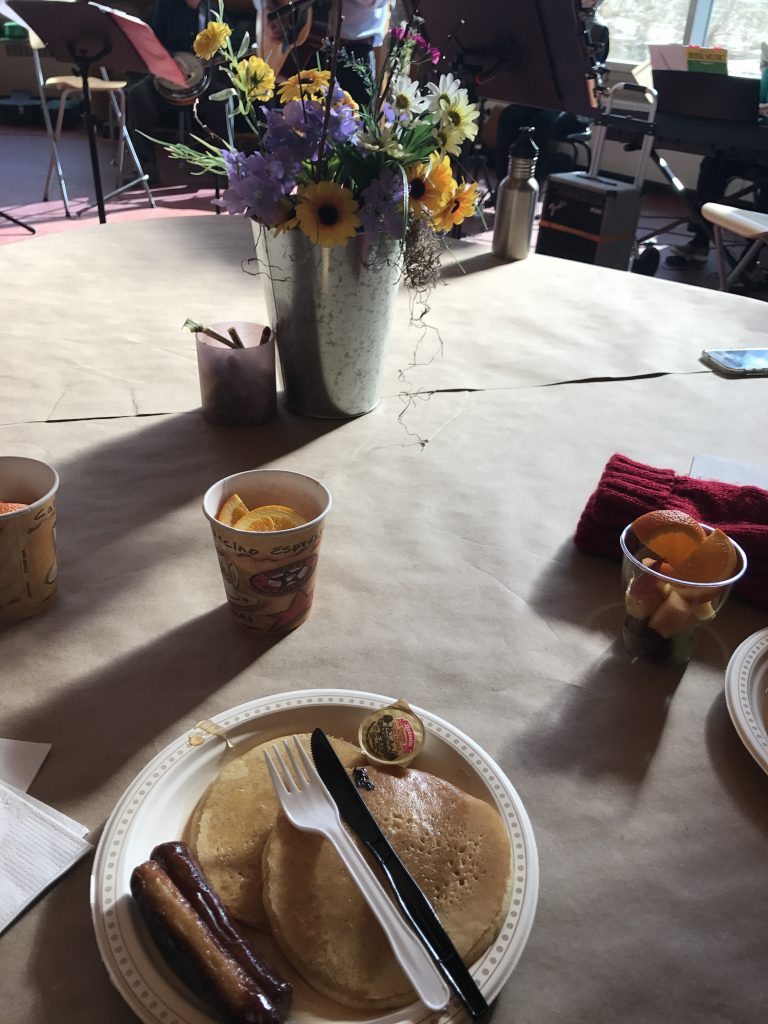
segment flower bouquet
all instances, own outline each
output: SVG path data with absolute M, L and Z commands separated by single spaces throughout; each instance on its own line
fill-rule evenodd
M 205 171 L 226 175 L 228 186 L 218 202 L 231 213 L 252 218 L 258 258 L 272 285 L 266 291 L 285 380 L 286 405 L 314 415 L 357 415 L 370 410 L 378 400 L 378 377 L 399 278 L 418 290 L 429 288 L 437 279 L 442 235 L 476 211 L 478 187 L 455 174 L 454 165 L 464 143 L 476 137 L 478 110 L 452 74 L 421 84 L 425 69 L 434 69 L 441 56 L 418 31 L 418 15 L 391 31 L 379 77 L 339 47 L 342 3 L 338 4 L 335 36 L 314 59 L 317 66 L 291 68 L 295 72 L 278 85 L 267 59 L 251 52 L 247 35 L 235 53 L 221 10 L 195 40 L 195 54 L 218 64 L 231 84 L 210 98 L 228 102 L 254 133 L 253 147 L 248 153 L 209 133 L 193 136 L 200 149 L 176 143 L 166 146 L 171 155 Z M 359 106 L 335 79 L 342 63 L 362 78 L 370 100 Z

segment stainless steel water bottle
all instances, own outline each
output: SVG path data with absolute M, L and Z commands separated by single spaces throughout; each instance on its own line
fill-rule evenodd
M 534 176 L 538 152 L 538 147 L 533 139 L 533 127 L 524 127 L 510 149 L 507 175 L 498 186 L 492 249 L 494 255 L 503 260 L 523 260 L 529 255 L 536 204 L 540 188 Z

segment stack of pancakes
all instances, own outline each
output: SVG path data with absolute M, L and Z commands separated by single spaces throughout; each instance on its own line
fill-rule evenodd
M 312 987 L 345 1005 L 360 1009 L 385 1009 L 406 1005 L 415 995 L 393 955 L 384 932 L 329 842 L 320 836 L 296 830 L 283 815 L 264 762 L 263 751 L 282 741 L 270 740 L 229 763 L 212 783 L 198 806 L 190 826 L 189 840 L 210 882 L 234 917 L 254 927 L 269 929 L 286 957 Z M 511 850 L 508 832 L 495 809 L 436 776 L 413 769 L 366 768 L 375 788 L 358 790 L 388 839 L 428 898 L 466 964 L 472 964 L 491 944 L 507 911 L 511 873 Z M 366 762 L 361 750 L 346 741 L 331 738 L 334 749 L 348 770 Z M 309 751 L 309 735 L 299 737 Z

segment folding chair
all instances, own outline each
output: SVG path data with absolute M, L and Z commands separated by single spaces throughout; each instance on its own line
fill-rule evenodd
M 701 209 L 702 216 L 713 225 L 719 272 L 721 290 L 728 291 L 755 263 L 761 251 L 768 241 L 768 214 L 715 203 L 705 203 Z M 745 240 L 747 244 L 744 253 L 731 269 L 729 269 L 724 247 L 723 234 L 724 230 Z
M 59 146 L 67 100 L 71 95 L 82 95 L 82 82 L 76 75 L 44 78 L 39 52 L 45 48 L 45 43 L 31 30 L 29 36 L 45 123 L 52 150 L 43 193 L 43 200 L 48 201 L 51 181 L 55 171 L 57 176 L 67 217 L 71 217 L 65 180 L 59 154 Z M 156 205 L 148 184 L 148 179 L 141 166 L 126 125 L 125 80 L 113 80 L 109 78 L 105 68 L 101 68 L 101 77 L 89 77 L 88 83 L 91 93 L 106 94 L 109 98 L 112 112 L 116 118 L 118 135 L 116 188 L 103 198 L 109 199 L 141 183 L 145 189 L 149 203 L 154 209 Z M 52 125 L 46 95 L 46 88 L 56 88 L 59 93 L 59 106 L 55 130 Z M 122 186 L 121 182 L 126 147 L 137 172 L 136 178 Z M 87 205 L 78 211 L 78 216 L 94 206 L 95 202 Z

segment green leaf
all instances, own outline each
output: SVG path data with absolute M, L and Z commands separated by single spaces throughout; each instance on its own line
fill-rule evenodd
M 242 41 L 238 50 L 236 59 L 238 60 L 242 59 L 250 47 L 250 34 L 246 31 L 243 37 Z
M 208 99 L 212 101 L 224 101 L 230 98 L 237 96 L 236 90 L 232 88 L 226 88 L 208 96 Z

